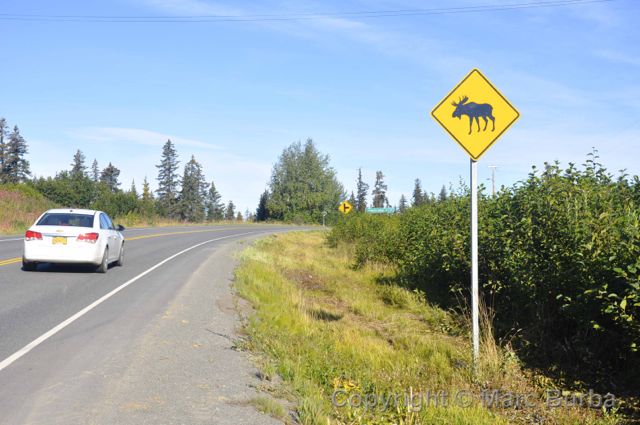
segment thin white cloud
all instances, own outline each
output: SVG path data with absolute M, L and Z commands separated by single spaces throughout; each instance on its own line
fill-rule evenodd
M 621 25 L 621 20 L 620 16 L 612 5 L 606 4 L 590 3 L 592 4 L 582 4 L 575 7 L 567 7 L 567 10 L 575 17 L 588 23 L 597 25 L 607 29 Z
M 131 128 L 105 127 L 88 127 L 68 131 L 69 135 L 80 141 L 85 141 L 103 143 L 133 143 L 141 145 L 154 146 L 162 146 L 169 138 L 178 146 L 186 146 L 214 150 L 219 150 L 224 148 L 214 144 L 202 141 L 180 137 L 176 136 L 143 129 Z
M 612 63 L 627 65 L 635 66 L 636 67 L 640 67 L 640 56 L 634 55 L 629 54 L 618 51 L 612 50 L 598 50 L 593 53 L 598 57 L 604 59 Z
M 598 150 L 603 163 L 613 171 L 624 168 L 629 169 L 632 173 L 637 174 L 638 170 L 635 159 L 640 153 L 638 142 L 640 138 L 640 131 L 636 128 L 627 128 L 617 132 L 610 131 L 603 133 L 585 131 L 577 132 L 565 132 L 549 129 L 518 128 L 517 123 L 512 131 L 511 129 L 505 139 L 497 142 L 487 154 L 487 161 L 494 163 L 508 165 L 524 171 L 533 164 L 540 165 L 546 161 L 551 162 L 557 159 L 565 164 L 569 162 L 582 163 L 586 159 L 586 155 L 594 148 Z
M 293 37 L 316 40 L 324 43 L 329 42 L 327 36 L 335 37 L 341 44 L 345 38 L 378 50 L 382 53 L 390 56 L 403 57 L 446 75 L 453 70 L 472 67 L 470 61 L 457 57 L 444 49 L 434 40 L 412 34 L 408 35 L 382 29 L 372 21 L 366 23 L 360 20 L 350 18 L 327 16 L 320 16 L 315 19 L 296 21 L 270 21 L 256 22 L 252 23 L 268 30 L 286 34 Z M 248 15 L 247 11 L 239 8 L 233 8 L 214 2 L 207 2 L 200 0 L 141 0 L 146 4 L 161 13 L 183 15 Z M 299 12 L 303 6 L 297 2 L 293 5 L 298 9 L 291 9 L 285 5 L 281 5 L 277 8 L 282 14 Z M 328 10 L 319 3 L 316 7 L 303 10 Z
M 207 2 L 199 0 L 144 0 L 144 2 L 153 8 L 165 13 L 184 16 L 193 15 L 239 15 L 241 10 L 213 2 Z
M 344 30 L 362 30 L 367 29 L 370 27 L 361 22 L 355 20 L 343 18 L 329 17 L 321 17 L 312 21 L 316 26 L 321 27 L 325 29 Z
M 521 74 L 517 75 L 512 73 L 513 78 L 517 84 L 527 87 L 527 96 L 533 101 L 545 104 L 552 104 L 561 107 L 568 107 L 568 108 L 593 106 L 598 104 L 598 100 L 592 97 L 593 93 L 584 92 L 573 88 L 556 80 L 536 76 L 529 74 Z
M 461 69 L 469 69 L 478 64 L 472 58 L 455 55 L 440 41 L 422 36 L 383 29 L 375 20 L 365 21 L 354 18 L 338 17 L 328 15 L 309 20 L 294 21 L 254 22 L 253 24 L 269 30 L 287 34 L 296 37 L 327 42 L 327 35 L 335 36 L 339 39 L 347 38 L 376 49 L 389 56 L 403 57 L 417 63 L 442 75 L 448 75 Z M 570 6 L 559 8 L 533 8 L 520 11 L 532 18 L 557 19 L 559 12 L 566 16 L 605 27 L 610 27 L 620 24 L 620 18 L 616 10 L 605 4 L 583 4 L 575 7 Z M 138 0 L 163 13 L 183 15 L 230 15 L 241 16 L 251 14 L 245 9 L 232 7 L 222 3 L 202 0 Z M 270 11 L 277 10 L 281 14 L 295 14 L 301 11 L 332 12 L 325 3 L 309 1 L 283 2 L 276 1 L 262 6 L 264 10 Z M 387 2 L 362 2 L 361 10 L 383 10 L 389 7 Z M 420 1 L 405 1 L 391 8 L 406 9 L 425 8 L 424 3 Z M 463 1 L 460 5 L 475 5 L 474 1 Z M 498 3 L 511 4 L 507 1 Z

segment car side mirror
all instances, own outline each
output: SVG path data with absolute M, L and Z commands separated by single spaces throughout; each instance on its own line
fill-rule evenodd
M 119 224 L 116 229 L 121 232 L 125 230 L 125 227 Z

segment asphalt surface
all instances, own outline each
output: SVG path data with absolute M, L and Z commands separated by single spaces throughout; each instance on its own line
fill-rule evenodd
M 36 272 L 23 272 L 19 260 L 23 243 L 20 237 L 0 238 L 0 424 L 135 423 L 253 423 L 273 423 L 272 419 L 257 413 L 247 403 L 254 395 L 252 376 L 255 372 L 243 353 L 232 350 L 234 334 L 238 322 L 229 285 L 235 263 L 234 254 L 251 240 L 273 233 L 297 229 L 292 227 L 231 225 L 227 226 L 137 229 L 125 230 L 125 266 L 110 268 L 107 274 L 94 273 L 92 268 L 41 264 Z M 137 276 L 133 282 L 51 335 L 51 330 Z M 202 244 L 159 265 L 163 261 L 197 244 Z

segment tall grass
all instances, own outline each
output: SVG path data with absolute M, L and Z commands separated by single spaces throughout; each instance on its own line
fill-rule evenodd
M 326 245 L 324 234 L 318 232 L 277 235 L 258 242 L 242 254 L 241 265 L 235 273 L 238 292 L 253 304 L 255 311 L 245 326 L 249 337 L 246 348 L 262 355 L 260 362 L 264 376 L 280 375 L 285 383 L 281 392 L 296 400 L 296 414 L 299 422 L 305 424 L 484 424 L 529 423 L 532 417 L 552 423 L 615 423 L 615 418 L 602 416 L 587 409 L 547 409 L 540 403 L 529 409 L 487 409 L 476 398 L 466 408 L 452 401 L 446 405 L 417 406 L 405 403 L 364 407 L 351 403 L 340 405 L 351 397 L 374 395 L 393 396 L 442 391 L 452 395 L 462 390 L 477 394 L 484 388 L 497 388 L 525 393 L 530 392 L 538 394 L 540 390 L 531 385 L 522 373 L 518 361 L 513 355 L 492 345 L 493 338 L 486 338 L 482 348 L 492 359 L 481 365 L 481 373 L 475 378 L 470 367 L 470 348 L 465 325 L 456 316 L 430 304 L 423 293 L 392 284 L 397 268 L 376 263 L 366 264 L 357 269 L 353 267 L 354 246 L 345 244 L 333 249 Z M 331 403 L 335 394 L 338 405 Z
M 12 184 L 4 184 L 0 186 L 0 234 L 18 234 L 24 232 L 36 219 L 43 212 L 48 209 L 55 207 L 55 204 L 48 200 L 34 189 L 26 185 Z

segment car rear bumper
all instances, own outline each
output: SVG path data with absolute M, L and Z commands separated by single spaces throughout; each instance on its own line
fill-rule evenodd
M 23 256 L 25 261 L 30 262 L 65 263 L 74 264 L 90 264 L 99 265 L 102 261 L 103 254 L 100 245 L 72 246 L 67 246 L 63 247 L 57 246 L 44 246 L 41 244 L 30 244 L 30 242 L 25 242 Z

